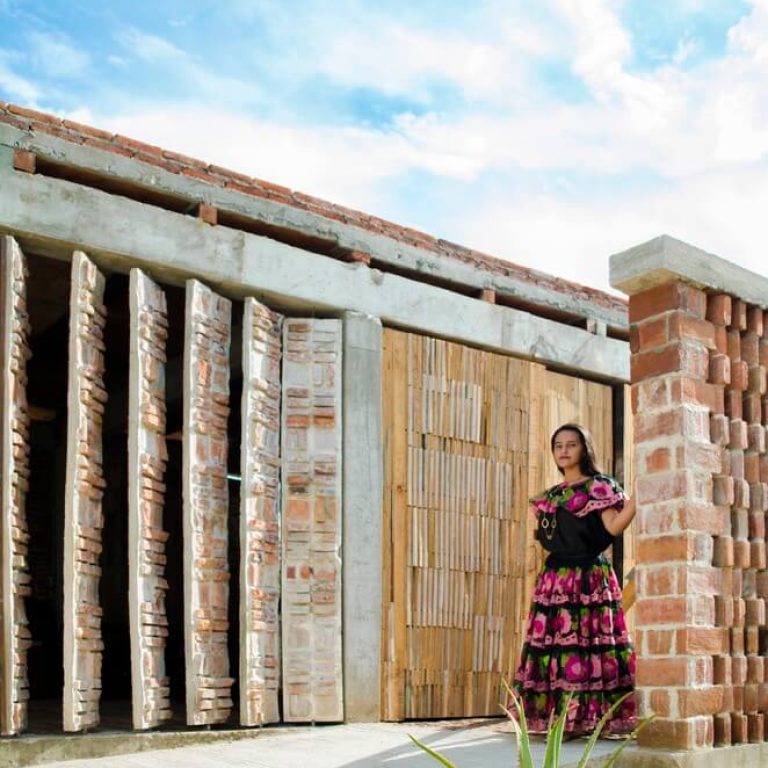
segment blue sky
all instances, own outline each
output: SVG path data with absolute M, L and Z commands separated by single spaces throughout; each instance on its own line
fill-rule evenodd
M 0 0 L 0 98 L 114 130 L 384 217 L 513 261 L 602 288 L 608 288 L 607 256 L 665 231 L 764 274 L 765 224 L 768 196 L 768 0 L 474 0 L 285 0 L 47 1 Z

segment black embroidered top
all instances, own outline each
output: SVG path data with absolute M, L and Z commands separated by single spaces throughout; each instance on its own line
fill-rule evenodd
M 595 557 L 613 543 L 613 536 L 605 529 L 600 511 L 610 508 L 623 509 L 626 497 L 622 488 L 615 479 L 607 475 L 598 474 L 576 483 L 561 482 L 529 500 L 538 522 L 536 537 L 546 551 L 574 559 Z

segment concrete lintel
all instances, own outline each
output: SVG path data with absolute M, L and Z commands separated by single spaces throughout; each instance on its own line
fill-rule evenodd
M 343 358 L 343 438 L 344 442 L 343 497 L 343 590 L 344 688 L 346 721 L 377 722 L 380 718 L 381 618 L 382 591 L 381 572 L 383 473 L 381 391 L 382 325 L 378 318 L 356 313 L 344 313 Z
M 255 296 L 278 309 L 293 309 L 331 314 L 352 311 L 374 314 L 385 323 L 539 361 L 566 370 L 612 381 L 628 381 L 629 373 L 628 343 L 506 307 L 494 305 L 390 273 L 383 273 L 359 263 L 349 264 L 262 237 L 223 227 L 212 227 L 196 219 L 61 180 L 0 169 L 0 230 L 13 234 L 31 251 L 68 258 L 73 249 L 84 249 L 103 267 L 125 272 L 140 265 L 160 282 L 180 284 L 188 277 L 199 278 L 229 297 Z
M 628 324 L 626 308 L 613 306 L 603 306 L 568 290 L 556 291 L 535 281 L 535 270 L 530 270 L 533 279 L 529 280 L 510 275 L 495 274 L 476 266 L 377 234 L 346 223 L 327 219 L 312 212 L 274 201 L 260 198 L 191 178 L 95 147 L 80 145 L 43 133 L 28 133 L 6 124 L 0 124 L 0 145 L 22 148 L 37 152 L 56 161 L 134 183 L 153 190 L 205 201 L 221 209 L 248 216 L 271 225 L 330 240 L 342 248 L 364 252 L 383 263 L 479 289 L 494 289 L 500 296 L 524 301 L 527 306 L 537 306 L 582 317 L 594 317 L 604 322 L 612 329 L 626 331 Z
M 757 274 L 701 249 L 666 235 L 662 235 L 647 242 L 611 256 L 610 261 L 610 281 L 612 286 L 631 296 L 671 280 L 681 280 L 703 288 L 720 290 L 762 307 L 768 307 L 768 278 Z

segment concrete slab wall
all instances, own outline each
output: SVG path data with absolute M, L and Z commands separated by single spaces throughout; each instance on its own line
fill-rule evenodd
M 381 656 L 383 455 L 382 432 L 382 325 L 376 317 L 347 312 L 344 317 L 343 354 L 343 453 L 345 458 L 343 474 L 343 547 L 344 685 L 346 717 L 348 721 L 374 722 L 380 720 Z

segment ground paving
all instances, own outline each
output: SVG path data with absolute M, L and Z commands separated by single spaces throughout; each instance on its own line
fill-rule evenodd
M 516 764 L 515 740 L 507 721 L 482 719 L 458 721 L 394 724 L 387 723 L 265 729 L 252 738 L 229 742 L 206 744 L 89 759 L 79 759 L 44 763 L 49 768 L 395 768 L 435 768 L 438 764 L 411 744 L 407 734 L 412 734 L 433 748 L 441 751 L 461 768 L 513 768 Z M 562 766 L 576 765 L 586 742 L 578 740 L 565 743 Z M 604 758 L 616 748 L 616 742 L 599 741 L 593 754 Z M 544 752 L 544 742 L 538 739 L 534 745 L 538 767 Z

